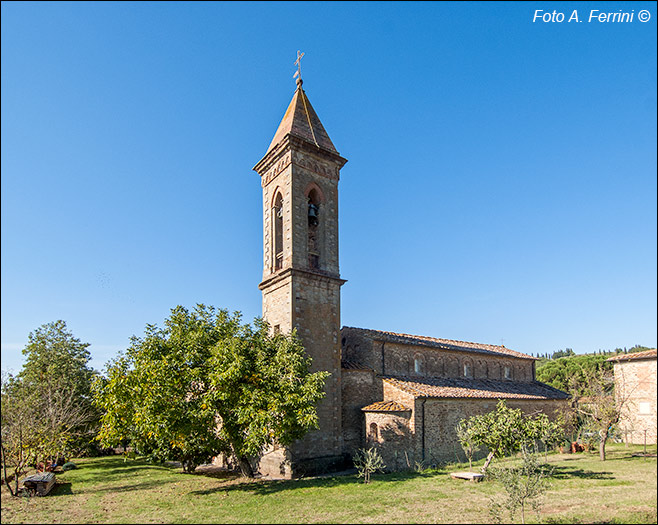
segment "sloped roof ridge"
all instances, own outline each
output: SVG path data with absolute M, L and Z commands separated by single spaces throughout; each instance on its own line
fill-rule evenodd
M 513 357 L 536 360 L 536 358 L 528 355 L 505 347 L 501 345 L 493 345 L 489 344 L 439 338 L 391 332 L 387 331 L 344 326 L 345 329 L 355 330 L 371 334 L 374 336 L 383 336 L 392 341 L 400 340 L 414 344 L 425 343 L 429 343 L 444 348 L 465 351 L 471 351 L 491 353 Z
M 570 395 L 549 385 L 536 381 L 527 383 L 487 379 L 437 378 L 398 376 L 383 376 L 382 379 L 393 386 L 416 397 L 441 398 L 486 398 L 511 399 L 515 398 L 524 399 L 568 399 Z
M 351 370 L 356 370 L 373 371 L 372 368 L 365 365 L 357 361 L 349 360 L 341 360 L 341 368 Z
M 390 400 L 392 401 L 379 401 L 366 406 L 361 409 L 363 411 L 380 411 L 403 412 L 412 410 L 400 403 Z
M 299 86 L 295 92 L 291 101 L 286 111 L 268 148 L 268 152 L 283 140 L 286 135 L 290 134 L 319 147 L 330 151 L 337 154 L 338 153 L 311 104 L 304 90 Z
M 658 357 L 658 349 L 650 349 L 650 350 L 638 352 L 634 352 L 627 354 L 623 354 L 614 356 L 607 359 L 607 361 L 614 361 L 643 359 L 646 358 Z

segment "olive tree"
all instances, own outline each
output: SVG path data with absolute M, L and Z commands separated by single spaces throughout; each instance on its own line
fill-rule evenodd
M 484 447 L 489 451 L 482 471 L 485 472 L 494 458 L 503 456 L 524 449 L 530 449 L 535 446 L 538 441 L 551 444 L 557 442 L 562 433 L 561 421 L 551 422 L 545 414 L 524 415 L 520 409 L 514 409 L 507 406 L 504 400 L 499 400 L 495 410 L 485 414 L 472 416 L 461 421 L 457 429 L 458 438 L 463 448 L 471 453 L 477 448 Z

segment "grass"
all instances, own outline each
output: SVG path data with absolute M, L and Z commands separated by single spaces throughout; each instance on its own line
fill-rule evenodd
M 151 464 L 138 460 L 124 460 L 120 457 L 76 459 L 79 469 L 57 474 L 58 485 L 48 497 L 12 498 L 4 485 L 2 489 L 2 523 L 483 523 L 492 522 L 488 509 L 490 497 L 502 493 L 502 488 L 495 482 L 474 483 L 450 479 L 449 472 L 464 469 L 464 465 L 454 465 L 438 470 L 375 475 L 369 485 L 362 484 L 352 475 L 289 481 L 248 481 L 229 473 L 183 474 L 179 468 Z M 544 523 L 656 523 L 656 458 L 632 457 L 642 448 L 609 445 L 608 461 L 600 462 L 594 454 L 549 454 L 548 461 L 555 469 L 552 487 L 545 497 L 541 517 Z M 527 522 L 537 522 L 537 515 L 526 515 Z

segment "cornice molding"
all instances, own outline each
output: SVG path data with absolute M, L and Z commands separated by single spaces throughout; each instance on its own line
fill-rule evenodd
M 271 287 L 286 279 L 298 276 L 315 279 L 314 280 L 326 283 L 337 283 L 340 287 L 348 280 L 341 279 L 338 275 L 320 271 L 318 270 L 312 270 L 289 267 L 278 272 L 260 283 L 258 287 L 261 290 Z
M 286 157 L 290 157 L 289 152 L 304 152 L 318 157 L 322 160 L 336 164 L 336 168 L 335 175 L 320 172 L 319 175 L 329 176 L 337 180 L 339 176 L 339 171 L 348 160 L 338 154 L 318 146 L 310 143 L 305 140 L 288 133 L 284 137 L 280 142 L 269 151 L 252 169 L 262 176 L 268 176 L 271 167 L 276 164 L 276 174 L 280 173 L 290 162 L 288 162 L 279 170 L 279 166 Z M 272 180 L 276 175 L 269 175 L 268 179 Z

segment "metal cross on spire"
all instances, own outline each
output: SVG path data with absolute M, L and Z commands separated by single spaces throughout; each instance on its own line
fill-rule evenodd
M 301 60 L 304 55 L 304 53 L 298 50 L 297 53 L 297 58 L 295 62 L 293 63 L 297 66 L 297 70 L 293 76 L 293 78 L 298 78 L 298 82 L 301 81 Z

